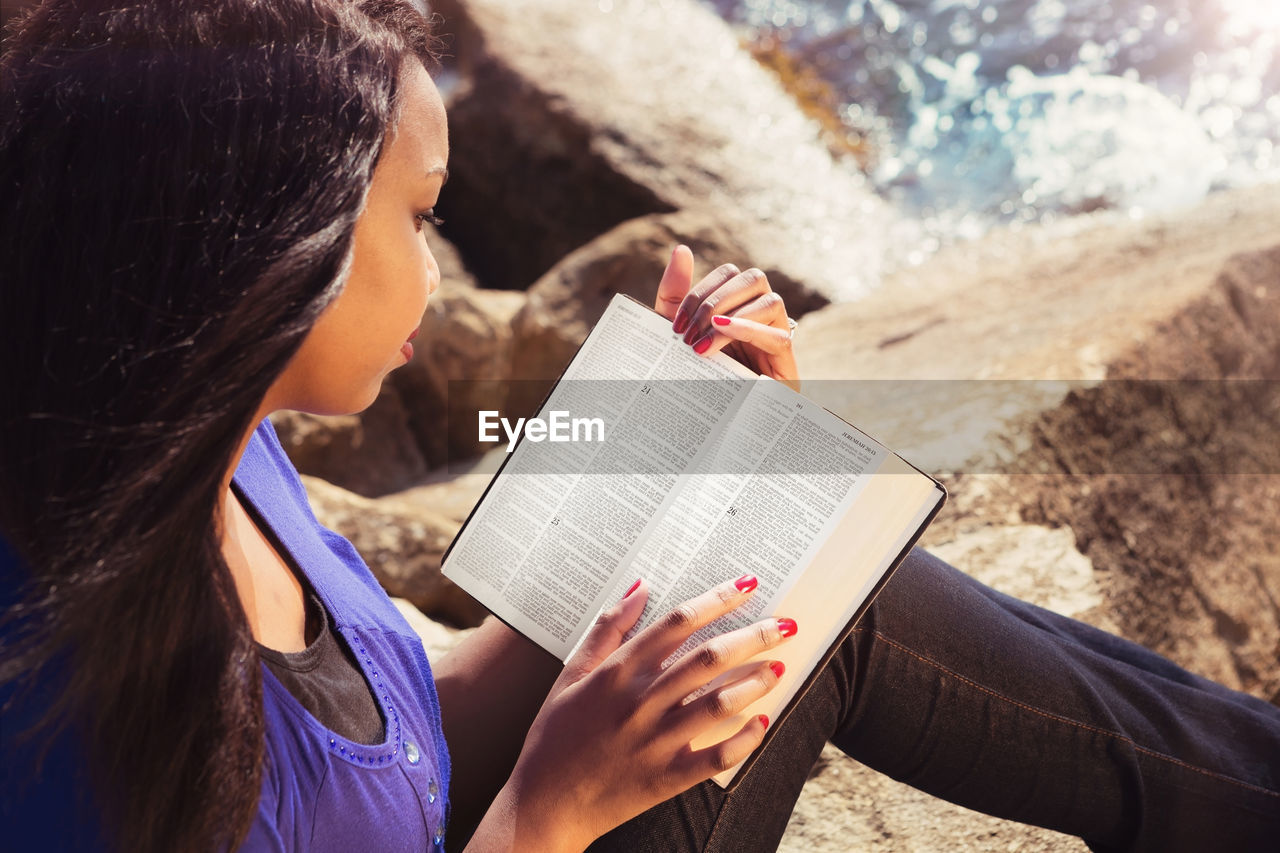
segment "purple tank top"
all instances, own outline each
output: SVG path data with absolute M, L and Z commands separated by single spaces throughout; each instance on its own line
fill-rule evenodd
M 235 476 L 235 483 L 303 571 L 332 616 L 336 628 L 355 655 L 386 723 L 386 740 L 380 745 L 364 745 L 345 739 L 319 724 L 264 665 L 262 670 L 266 732 L 266 765 L 257 816 L 243 851 L 441 850 L 448 811 L 449 759 L 441 728 L 438 699 L 421 641 L 388 598 L 349 542 L 319 525 L 310 508 L 302 484 L 266 420 L 256 429 Z

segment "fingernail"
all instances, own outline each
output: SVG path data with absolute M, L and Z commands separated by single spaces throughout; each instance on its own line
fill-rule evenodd
M 713 338 L 709 332 L 700 338 L 697 342 L 693 344 L 693 349 L 695 353 L 702 354 L 706 352 L 710 347 Z
M 641 579 L 637 579 L 624 595 L 623 598 L 624 599 L 628 597 L 638 589 L 641 583 Z
M 760 714 L 757 718 L 760 722 L 762 726 L 766 729 L 768 728 L 770 721 L 767 715 Z
M 679 311 L 677 314 L 673 323 L 673 331 L 677 334 L 681 334 L 684 332 L 688 322 L 688 317 L 683 311 Z
M 786 618 L 779 618 L 777 621 L 778 628 L 783 637 L 789 637 L 795 635 L 799 629 L 794 619 Z
M 734 582 L 735 587 L 742 593 L 746 593 L 754 590 L 758 585 L 758 579 L 754 576 L 748 574 L 744 574 Z
M 725 326 L 729 325 L 731 321 L 729 317 L 720 315 L 713 315 L 712 320 L 714 324 L 721 326 Z
M 780 661 L 774 661 L 769 665 L 776 677 L 780 679 L 783 675 L 785 671 L 785 665 Z

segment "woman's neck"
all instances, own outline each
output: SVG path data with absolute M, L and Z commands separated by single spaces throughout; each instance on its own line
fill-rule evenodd
M 284 652 L 302 651 L 306 646 L 305 593 L 291 566 L 260 527 L 236 493 L 232 481 L 257 424 L 267 413 L 262 412 L 243 437 L 223 481 L 217 521 L 223 556 L 231 572 L 239 598 L 255 640 L 265 646 Z

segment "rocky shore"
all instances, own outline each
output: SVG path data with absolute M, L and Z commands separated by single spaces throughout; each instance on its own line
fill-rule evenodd
M 831 153 L 819 128 L 739 45 L 726 26 L 691 0 L 651 4 L 464 0 L 434 2 L 453 38 L 440 78 L 451 115 L 452 176 L 440 206 L 445 231 L 429 236 L 445 278 L 424 319 L 414 362 L 393 374 L 375 405 L 361 415 L 330 419 L 288 413 L 276 421 L 323 521 L 349 537 L 420 627 L 432 656 L 444 652 L 485 611 L 438 575 L 441 555 L 495 468 L 462 412 L 491 408 L 527 416 L 616 291 L 648 301 L 675 243 L 689 243 L 703 270 L 722 261 L 761 266 L 800 322 L 795 339 L 807 393 L 946 482 L 953 498 L 926 536 L 925 546 L 991 585 L 1143 643 L 1201 674 L 1277 703 L 1280 697 L 1280 338 L 1280 191 L 1268 188 L 1214 195 L 1196 209 L 1135 220 L 1105 211 L 1047 228 L 995 232 L 909 267 L 891 246 L 894 217 L 866 188 L 853 161 Z M 783 850 L 1084 850 L 1075 839 L 987 818 L 914 792 L 831 752 L 815 770 L 785 837 Z

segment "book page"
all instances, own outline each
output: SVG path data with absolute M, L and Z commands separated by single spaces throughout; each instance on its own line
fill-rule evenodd
M 521 439 L 447 555 L 443 571 L 500 617 L 562 659 L 566 658 L 618 579 L 612 575 L 645 532 L 679 477 L 747 397 L 754 374 L 722 355 L 712 360 L 695 355 L 660 315 L 623 297 L 616 297 L 542 407 L 540 417 L 557 410 L 601 420 L 605 440 L 555 443 Z
M 883 463 L 892 454 L 826 410 L 777 381 L 758 379 L 729 427 L 708 444 L 657 512 L 654 529 L 628 554 L 626 573 L 602 604 L 609 606 L 638 577 L 644 578 L 650 587 L 650 598 L 635 631 L 640 630 L 682 602 L 746 573 L 759 578 L 759 589 L 748 604 L 695 634 L 670 660 L 711 636 L 753 623 L 775 609 Z
M 780 646 L 760 655 L 717 681 L 722 682 L 763 661 L 782 660 L 787 670 L 775 690 L 693 742 L 694 749 L 710 746 L 741 728 L 749 718 L 764 713 L 775 727 L 811 673 L 848 626 L 899 554 L 917 534 L 946 495 L 936 484 L 896 456 L 890 455 L 819 549 L 805 571 L 803 582 L 793 586 L 767 615 L 796 619 L 799 632 Z M 739 771 L 740 765 L 714 777 L 720 786 L 727 786 Z

